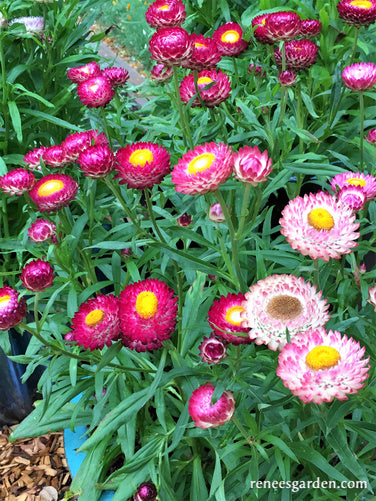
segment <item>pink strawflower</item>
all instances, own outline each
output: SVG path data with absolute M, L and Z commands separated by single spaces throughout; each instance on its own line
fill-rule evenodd
M 27 165 L 29 170 L 40 170 L 41 168 L 40 162 L 43 153 L 46 148 L 47 147 L 42 146 L 40 147 L 35 148 L 24 155 L 23 160 Z
M 125 259 L 127 259 L 132 256 L 133 253 L 131 249 L 130 248 L 126 248 L 121 250 L 121 256 Z
M 300 25 L 300 32 L 299 34 L 305 38 L 309 38 L 314 37 L 320 34 L 322 26 L 321 22 L 318 20 L 312 19 L 308 19 L 306 20 L 301 20 Z
M 357 212 L 362 209 L 363 209 L 365 204 L 367 200 L 365 190 L 360 186 L 356 186 L 348 185 L 341 188 L 338 192 L 337 197 L 338 201 L 345 205 L 349 207 L 354 211 Z
M 331 182 L 331 186 L 332 190 L 336 193 L 343 188 L 347 186 L 356 186 L 361 187 L 365 194 L 367 202 L 374 199 L 376 195 L 376 177 L 368 174 L 365 174 L 358 172 L 355 173 L 350 171 L 344 173 L 338 174 L 332 178 Z
M 30 192 L 30 196 L 41 212 L 45 211 L 49 212 L 58 210 L 62 207 L 67 206 L 75 197 L 78 190 L 78 183 L 70 176 L 63 174 L 51 174 L 39 179 Z
M 42 35 L 44 28 L 44 21 L 43 17 L 29 16 L 21 17 L 12 19 L 9 23 L 9 28 L 14 24 L 20 23 L 25 26 L 26 33 L 39 37 Z
M 142 482 L 144 483 L 140 484 L 134 496 L 134 501 L 156 501 L 157 499 L 157 490 L 155 486 L 152 482 Z
M 367 300 L 374 308 L 375 313 L 376 311 L 376 285 L 372 287 L 369 287 L 368 291 L 369 295 L 369 299 Z
M 139 352 L 152 351 L 161 347 L 163 341 L 169 339 L 175 328 L 177 312 L 177 298 L 173 297 L 174 291 L 167 286 L 164 282 L 156 279 L 146 279 L 127 286 L 120 294 L 120 307 L 119 312 L 121 324 L 121 340 L 124 345 Z
M 19 298 L 19 293 L 14 289 L 8 286 L 3 286 L 0 290 L 0 331 L 4 331 L 16 326 L 23 320 L 26 315 L 27 307 L 25 299 L 23 297 Z
M 290 70 L 298 70 L 311 67 L 315 63 L 318 55 L 318 46 L 310 40 L 302 39 L 304 40 L 292 40 L 285 44 L 286 68 Z M 277 65 L 282 67 L 282 54 L 278 47 L 274 52 Z
M 35 178 L 33 174 L 27 170 L 22 168 L 17 168 L 0 177 L 0 187 L 2 191 L 11 195 L 15 195 L 20 196 L 26 192 L 30 191 L 35 183 Z
M 183 214 L 177 218 L 177 222 L 179 226 L 184 227 L 185 227 L 189 226 L 192 222 L 192 217 L 186 213 Z
M 56 226 L 51 222 L 45 219 L 37 219 L 28 229 L 28 235 L 30 240 L 38 243 L 48 241 L 46 240 L 51 240 L 51 243 L 55 244 L 57 243 L 56 230 Z
M 260 66 L 256 64 L 252 63 L 248 66 L 247 70 L 250 75 L 255 75 L 263 77 L 266 77 L 267 74 L 265 70 Z
M 371 129 L 365 137 L 365 138 L 369 144 L 375 145 L 376 143 L 376 129 Z
M 120 184 L 127 184 L 129 188 L 136 188 L 141 189 L 150 188 L 156 184 L 161 183 L 163 179 L 170 171 L 170 154 L 165 148 L 158 144 L 147 142 L 138 142 L 119 149 L 116 154 L 116 162 L 115 169 L 118 173 L 114 179 L 120 179 Z
M 221 223 L 225 222 L 225 216 L 222 210 L 220 203 L 215 203 L 210 206 L 208 214 L 208 219 L 213 222 L 217 223 Z
M 158 63 L 152 67 L 150 74 L 150 78 L 155 81 L 159 82 L 163 82 L 168 80 L 173 76 L 173 72 L 172 68 L 162 63 Z
M 291 40 L 300 34 L 300 25 L 301 21 L 299 15 L 294 12 L 290 11 L 280 11 L 268 15 L 265 20 L 265 29 L 266 33 L 274 42 Z
M 337 8 L 340 18 L 346 23 L 357 27 L 366 26 L 375 22 L 376 18 L 376 4 L 375 0 L 342 0 L 338 3 Z
M 129 72 L 123 68 L 119 67 L 109 67 L 104 69 L 101 73 L 101 75 L 107 78 L 115 88 L 116 87 L 122 86 L 126 83 L 129 78 Z
M 112 342 L 118 339 L 120 334 L 119 305 L 119 299 L 112 295 L 106 295 L 100 294 L 96 297 L 88 300 L 80 305 L 72 320 L 72 324 L 73 334 L 71 333 L 69 340 L 74 340 L 85 349 L 92 351 L 96 349 L 102 349 L 106 346 L 111 346 Z
M 231 147 L 222 143 L 217 144 L 213 142 L 197 146 L 192 150 L 184 154 L 182 158 L 178 160 L 178 164 L 174 166 L 172 173 L 172 181 L 175 186 L 175 190 L 184 194 L 194 195 L 207 193 L 211 191 L 216 191 L 220 185 L 225 182 L 232 172 L 233 164 L 232 152 Z
M 279 72 L 278 79 L 282 87 L 291 87 L 296 81 L 296 73 L 291 70 L 287 70 Z
M 305 403 L 313 403 L 320 404 L 333 401 L 335 398 L 339 400 L 346 400 L 348 394 L 354 394 L 365 385 L 365 381 L 369 376 L 368 371 L 370 367 L 368 364 L 369 358 L 364 359 L 365 347 L 361 348 L 359 343 L 337 331 L 327 331 L 323 328 L 308 331 L 295 337 L 283 350 L 279 355 L 277 374 L 282 380 L 284 386 L 290 389 L 293 395 L 297 396 Z
M 50 147 L 45 148 L 42 154 L 42 159 L 45 164 L 49 166 L 56 167 L 63 167 L 70 163 L 70 160 L 66 152 L 63 144 L 59 145 L 55 145 Z
M 181 65 L 189 60 L 193 54 L 194 48 L 191 38 L 187 31 L 182 28 L 177 26 L 177 27 L 160 28 L 152 36 L 149 43 L 149 49 L 151 54 L 151 58 L 168 66 Z
M 345 67 L 342 73 L 342 79 L 346 87 L 354 91 L 363 91 L 368 89 L 372 89 L 376 83 L 376 65 L 373 63 L 366 63 L 363 62 L 359 63 L 355 63 Z
M 248 42 L 242 38 L 243 34 L 243 30 L 239 24 L 231 22 L 228 22 L 216 29 L 212 37 L 216 43 L 221 54 L 227 56 L 237 56 L 245 50 L 246 50 L 248 46 Z
M 81 170 L 84 172 L 85 176 L 96 178 L 102 178 L 107 176 L 114 168 L 115 158 L 114 154 L 108 145 L 96 145 L 94 146 L 90 146 L 83 151 L 79 156 L 77 160 Z
M 268 153 L 266 150 L 261 153 L 258 147 L 245 146 L 240 148 L 238 152 L 233 154 L 234 162 L 234 174 L 236 178 L 242 182 L 251 184 L 256 187 L 261 182 L 266 182 L 268 176 L 272 170 L 272 159 L 268 157 Z
M 215 428 L 224 425 L 226 422 L 231 420 L 235 411 L 235 399 L 233 393 L 227 389 L 213 406 L 211 400 L 215 387 L 210 383 L 206 383 L 193 391 L 192 395 L 189 400 L 189 404 L 188 411 L 196 426 L 203 429 L 210 428 Z
M 199 350 L 202 361 L 211 364 L 215 365 L 222 361 L 227 355 L 227 349 L 225 345 L 221 340 L 216 338 L 214 335 L 208 338 L 204 337 L 202 342 L 199 346 Z
M 67 72 L 67 76 L 72 82 L 77 84 L 86 80 L 90 78 L 98 76 L 101 74 L 101 70 L 99 64 L 93 61 L 85 65 L 74 68 L 69 69 Z
M 190 104 L 191 107 L 200 107 L 204 105 L 209 108 L 214 108 L 224 101 L 229 97 L 231 90 L 231 83 L 228 76 L 220 70 L 203 70 L 198 74 L 197 85 L 201 99 L 197 96 Z M 186 105 L 197 93 L 194 81 L 194 74 L 191 73 L 182 79 L 179 89 L 181 99 Z M 206 89 L 204 88 L 210 84 L 212 84 L 210 88 Z
M 160 28 L 181 26 L 185 22 L 186 16 L 185 5 L 179 0 L 155 0 L 148 8 L 145 14 L 145 19 L 150 26 L 154 28 Z
M 54 275 L 52 266 L 46 261 L 40 259 L 36 259 L 27 263 L 22 269 L 20 278 L 22 283 L 24 287 L 31 291 L 36 292 L 43 291 L 53 285 Z
M 208 312 L 208 317 L 207 319 L 215 335 L 228 343 L 235 345 L 246 344 L 252 343 L 248 336 L 242 335 L 248 333 L 249 329 L 246 327 L 242 327 L 242 315 L 245 309 L 242 305 L 245 298 L 244 294 L 240 293 L 228 293 L 227 296 L 221 296 L 219 300 L 214 301 Z
M 359 233 L 354 232 L 359 228 L 359 223 L 355 223 L 355 215 L 351 209 L 338 202 L 334 196 L 323 192 L 319 192 L 314 194 L 299 196 L 290 201 L 288 205 L 282 210 L 282 218 L 278 221 L 282 227 L 281 231 L 292 248 L 301 252 L 304 256 L 308 255 L 314 260 L 320 258 L 327 262 L 331 258 L 339 259 L 342 255 L 350 253 L 358 244 L 355 240 L 359 237 Z
M 109 144 L 108 140 L 106 136 L 103 132 L 99 134 L 98 130 L 91 130 L 72 134 L 66 137 L 62 144 L 66 153 L 66 157 L 71 161 L 75 161 L 79 158 L 80 153 L 90 146 L 97 145 L 107 145 Z
M 252 19 L 252 26 L 254 29 L 254 36 L 258 42 L 265 44 L 272 45 L 274 44 L 274 40 L 270 37 L 265 28 L 265 24 L 267 17 L 271 14 L 262 14 L 264 15 L 259 15 Z
M 249 329 L 249 337 L 257 344 L 265 344 L 273 351 L 282 349 L 287 342 L 286 331 L 287 329 L 292 340 L 298 333 L 302 333 L 310 329 L 324 326 L 330 317 L 328 313 L 329 306 L 326 300 L 321 299 L 323 292 L 316 292 L 316 286 L 305 282 L 303 278 L 285 274 L 279 275 L 275 274 L 256 282 L 245 295 L 245 299 L 242 305 L 245 310 L 241 315 L 243 320 L 242 326 Z
M 77 93 L 80 101 L 85 105 L 96 108 L 106 106 L 113 98 L 115 94 L 115 91 L 113 86 L 109 79 L 101 75 L 99 75 L 88 79 L 79 83 L 77 89 Z
M 192 34 L 191 39 L 193 43 L 194 49 L 193 53 L 190 58 L 183 66 L 191 69 L 200 71 L 214 69 L 217 64 L 221 59 L 222 57 L 221 53 L 218 48 L 217 43 L 211 38 L 205 37 L 201 34 Z

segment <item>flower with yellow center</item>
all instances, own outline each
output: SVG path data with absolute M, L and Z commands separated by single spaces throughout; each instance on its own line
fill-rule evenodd
M 64 188 L 64 184 L 61 180 L 57 179 L 52 179 L 52 180 L 45 182 L 41 184 L 37 192 L 40 197 L 47 197 L 51 195 L 52 194 L 56 193 Z
M 329 211 L 323 208 L 316 208 L 308 213 L 307 219 L 309 224 L 318 230 L 323 230 L 330 231 L 334 226 L 334 220 L 332 216 Z
M 27 308 L 26 302 L 23 297 L 19 298 L 19 293 L 14 289 L 8 286 L 3 286 L 0 290 L 0 331 L 4 331 L 16 326 L 23 320 L 26 314 Z
M 148 291 L 144 291 L 137 295 L 135 308 L 137 312 L 142 318 L 147 319 L 154 317 L 157 312 L 158 308 L 158 301 L 157 296 L 152 292 Z
M 353 186 L 361 188 L 365 195 L 367 201 L 373 200 L 376 195 L 376 179 L 373 175 L 357 172 L 353 172 L 350 171 L 335 175 L 332 179 L 331 182 L 331 187 L 334 193 L 338 193 L 342 189 L 349 186 Z
M 146 20 L 151 27 L 160 29 L 159 28 L 180 26 L 184 23 L 186 16 L 185 5 L 179 0 L 156 0 L 149 5 L 145 14 Z
M 49 212 L 57 210 L 64 206 L 68 205 L 75 197 L 78 190 L 78 183 L 70 176 L 63 174 L 51 174 L 41 178 L 40 180 L 36 182 L 34 186 L 29 193 L 31 198 L 37 206 L 40 211 L 45 211 Z
M 341 0 L 337 5 L 338 12 L 341 19 L 348 24 L 353 25 L 357 27 L 366 26 L 375 22 L 376 18 L 376 4 L 375 0 Z
M 242 315 L 245 310 L 241 303 L 244 301 L 244 294 L 240 293 L 238 294 L 228 293 L 227 296 L 221 296 L 219 300 L 214 301 L 208 312 L 208 321 L 212 329 L 215 336 L 229 343 L 236 345 L 251 343 L 251 340 L 245 335 L 248 331 L 248 329 L 241 326 L 243 321 Z
M 94 327 L 95 326 L 102 321 L 104 317 L 104 313 L 103 310 L 99 309 L 95 309 L 91 311 L 90 311 L 86 317 L 85 318 L 85 322 L 87 326 L 90 326 Z
M 152 151 L 148 149 L 144 148 L 141 149 L 133 151 L 129 158 L 129 162 L 134 166 L 137 166 L 144 167 L 146 163 L 151 163 L 154 159 L 154 157 Z
M 212 37 L 217 44 L 220 51 L 223 55 L 232 56 L 238 56 L 242 52 L 248 47 L 248 42 L 243 39 L 243 31 L 240 25 L 232 22 L 228 22 L 221 26 L 214 32 Z

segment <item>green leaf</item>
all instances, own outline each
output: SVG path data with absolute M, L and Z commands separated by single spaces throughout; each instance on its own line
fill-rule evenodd
M 54 105 L 39 95 L 30 91 L 20 84 L 16 84 L 12 87 L 15 89 L 19 89 L 23 91 L 23 93 L 18 95 L 17 97 L 26 95 L 42 103 L 43 104 L 47 107 L 52 108 L 54 107 Z
M 275 435 L 263 434 L 261 433 L 257 438 L 268 442 L 277 447 L 295 462 L 299 463 L 298 459 L 294 453 L 290 448 L 283 440 L 278 437 L 274 436 Z
M 190 499 L 197 501 L 208 501 L 208 492 L 206 487 L 205 478 L 203 474 L 202 468 L 201 457 L 196 456 L 193 461 L 193 469 Z
M 82 128 L 81 128 L 66 121 L 49 114 L 36 110 L 29 108 L 21 108 L 19 111 L 24 114 L 34 116 L 39 119 L 41 119 L 58 126 L 61 127 L 78 132 L 82 132 Z
M 8 106 L 11 119 L 14 130 L 16 133 L 17 139 L 19 143 L 21 143 L 23 138 L 22 129 L 22 125 L 20 113 L 15 101 L 8 101 Z

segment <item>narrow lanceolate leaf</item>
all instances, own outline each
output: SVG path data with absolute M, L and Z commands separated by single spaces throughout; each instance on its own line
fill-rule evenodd
M 19 110 L 16 103 L 13 101 L 9 101 L 8 104 L 9 111 L 13 127 L 17 137 L 17 141 L 21 143 L 23 139 L 22 126 L 21 118 Z

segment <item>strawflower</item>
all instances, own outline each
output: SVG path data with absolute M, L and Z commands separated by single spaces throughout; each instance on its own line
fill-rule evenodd
M 369 290 L 368 288 L 369 297 L 367 301 L 374 307 L 374 311 L 376 312 L 376 285 L 372 287 L 369 287 Z
M 209 208 L 208 215 L 208 219 L 213 222 L 217 223 L 221 223 L 225 222 L 225 216 L 222 210 L 220 203 L 213 203 Z
M 332 190 L 336 193 L 343 188 L 350 186 L 356 187 L 360 187 L 364 192 L 366 197 L 366 202 L 374 199 L 376 195 L 376 177 L 369 174 L 365 174 L 358 172 L 353 172 L 349 171 L 344 173 L 338 174 L 331 179 L 331 186 Z
M 123 68 L 119 67 L 109 67 L 104 69 L 101 73 L 101 75 L 107 78 L 115 88 L 116 87 L 122 86 L 126 83 L 129 78 L 129 72 Z
M 155 485 L 151 482 L 142 482 L 144 483 L 140 484 L 134 496 L 134 501 L 156 501 L 157 499 L 157 490 Z
M 55 244 L 57 243 L 56 230 L 56 225 L 46 219 L 37 219 L 28 229 L 28 236 L 30 240 L 37 243 L 44 242 L 49 240 Z
M 328 310 L 329 306 L 325 299 L 321 299 L 323 292 L 316 292 L 316 286 L 304 281 L 302 277 L 284 274 L 280 275 L 275 274 L 256 282 L 245 295 L 245 299 L 242 305 L 245 311 L 241 315 L 243 321 L 242 326 L 249 329 L 249 337 L 257 344 L 265 344 L 272 350 L 282 349 L 287 342 L 286 331 L 287 329 L 292 340 L 298 333 L 302 333 L 310 329 L 324 326 L 330 317 Z
M 278 221 L 282 227 L 281 231 L 292 248 L 301 252 L 304 256 L 308 255 L 314 260 L 320 258 L 327 262 L 332 258 L 339 259 L 342 255 L 351 253 L 353 248 L 359 244 L 355 240 L 360 236 L 356 231 L 360 224 L 355 222 L 355 216 L 351 208 L 345 206 L 338 202 L 334 196 L 323 192 L 314 194 L 299 196 L 290 201 L 288 205 L 282 210 L 282 218 Z
M 67 206 L 75 197 L 78 190 L 78 183 L 70 176 L 63 174 L 50 174 L 37 181 L 36 183 L 30 192 L 30 196 L 41 212 L 45 211 L 49 212 L 58 210 L 62 207 Z
M 342 187 L 338 192 L 337 197 L 338 201 L 345 205 L 350 207 L 353 211 L 357 212 L 363 208 L 367 200 L 365 190 L 360 186 L 356 186 L 348 185 Z
M 296 81 L 296 73 L 291 70 L 287 70 L 279 72 L 278 79 L 282 87 L 291 87 Z
M 38 292 L 43 291 L 53 285 L 54 275 L 52 266 L 48 262 L 41 259 L 37 259 L 27 263 L 22 269 L 20 278 L 23 286 L 27 289 L 34 292 Z
M 247 70 L 250 75 L 255 75 L 263 77 L 266 77 L 266 71 L 260 66 L 256 64 L 252 63 L 248 66 Z
M 55 145 L 50 147 L 45 148 L 42 154 L 42 159 L 45 164 L 49 166 L 56 167 L 63 167 L 71 162 L 69 157 L 68 157 L 63 144 L 59 145 Z
M 16 326 L 23 320 L 26 315 L 27 307 L 25 299 L 23 297 L 19 298 L 19 293 L 14 289 L 8 286 L 4 286 L 0 288 L 0 331 L 4 331 Z
M 208 338 L 204 337 L 202 342 L 199 346 L 199 350 L 202 361 L 211 364 L 215 365 L 222 361 L 227 355 L 227 349 L 224 343 L 219 339 L 213 336 Z
M 72 134 L 66 137 L 62 144 L 66 154 L 66 157 L 71 161 L 75 161 L 79 158 L 80 153 L 90 146 L 97 145 L 109 145 L 108 140 L 106 136 L 103 132 L 99 134 L 98 130 L 91 130 Z
M 227 389 L 213 406 L 211 403 L 211 398 L 214 392 L 215 388 L 211 383 L 206 383 L 193 391 L 192 395 L 189 400 L 189 404 L 188 411 L 195 425 L 203 429 L 210 428 L 215 428 L 222 425 L 231 420 L 235 411 L 235 399 L 233 393 Z
M 192 217 L 186 213 L 184 213 L 179 217 L 177 218 L 177 222 L 180 227 L 186 227 L 192 224 Z
M 327 331 L 323 328 L 308 331 L 295 337 L 283 350 L 279 355 L 277 374 L 282 380 L 285 387 L 289 388 L 294 395 L 299 397 L 305 403 L 312 403 L 320 404 L 333 401 L 334 399 L 343 400 L 349 399 L 347 395 L 356 393 L 365 385 L 365 381 L 369 376 L 368 372 L 369 368 L 368 364 L 369 358 L 364 358 L 365 348 L 361 348 L 358 342 L 337 331 Z
M 107 176 L 114 168 L 115 158 L 114 154 L 108 145 L 94 145 L 87 148 L 80 154 L 77 160 L 80 168 L 84 175 L 93 178 L 102 178 Z
M 192 34 L 191 39 L 194 48 L 193 53 L 188 61 L 183 64 L 183 66 L 191 69 L 200 71 L 205 70 L 214 69 L 217 64 L 221 60 L 222 56 L 217 44 L 212 38 L 205 37 L 201 34 Z
M 86 80 L 93 77 L 101 75 L 101 70 L 99 64 L 93 61 L 85 65 L 74 68 L 70 68 L 67 72 L 68 79 L 77 84 Z
M 294 12 L 288 11 L 282 11 L 278 12 L 272 13 L 266 17 L 264 26 L 267 36 L 275 42 L 280 41 L 285 41 L 290 40 L 294 38 L 300 34 L 300 25 L 301 21 L 299 15 Z
M 168 80 L 173 76 L 173 72 L 172 68 L 162 63 L 157 63 L 159 64 L 154 65 L 150 73 L 150 78 L 155 81 L 159 82 L 163 82 Z
M 267 17 L 271 14 L 262 14 L 264 15 L 259 15 L 252 19 L 252 26 L 254 30 L 253 34 L 257 41 L 264 44 L 272 45 L 274 44 L 274 40 L 270 37 L 265 28 L 265 24 Z
M 155 0 L 148 8 L 145 14 L 145 19 L 150 26 L 154 28 L 159 28 L 180 26 L 184 23 L 186 16 L 185 5 L 179 0 Z
M 234 175 L 240 182 L 249 183 L 253 186 L 257 186 L 261 182 L 267 182 L 267 176 L 272 172 L 272 159 L 268 157 L 268 153 L 266 150 L 261 153 L 258 147 L 244 146 L 236 153 L 234 153 Z
M 368 133 L 365 137 L 368 143 L 374 145 L 376 144 L 376 129 L 370 129 Z
M 310 40 L 302 39 L 304 40 L 292 40 L 286 43 L 285 46 L 286 68 L 290 70 L 298 70 L 308 68 L 313 65 L 316 61 L 318 53 L 318 46 Z M 274 52 L 277 65 L 282 67 L 282 54 L 278 47 Z
M 248 42 L 242 38 L 243 34 L 243 30 L 239 24 L 231 22 L 228 22 L 218 28 L 213 34 L 212 38 L 216 43 L 219 50 L 222 55 L 227 56 L 237 56 L 241 54 L 248 46 Z
M 44 21 L 43 17 L 28 16 L 26 17 L 21 17 L 12 19 L 9 23 L 9 28 L 13 25 L 18 23 L 23 24 L 27 33 L 32 35 L 39 36 L 43 33 L 44 27 Z
M 197 96 L 190 104 L 191 107 L 198 107 L 205 106 L 209 108 L 214 108 L 224 101 L 229 97 L 231 90 L 231 83 L 228 76 L 220 70 L 203 70 L 198 74 L 197 85 L 197 89 L 199 92 L 200 98 Z M 187 104 L 197 93 L 194 81 L 194 75 L 191 73 L 182 79 L 179 89 L 181 100 Z M 210 84 L 212 84 L 210 88 L 206 89 L 204 88 Z
M 354 91 L 363 91 L 368 89 L 372 89 L 376 83 L 376 65 L 373 63 L 355 63 L 345 67 L 342 73 L 342 79 L 346 87 Z
M 322 24 L 319 20 L 311 19 L 307 19 L 305 20 L 301 20 L 300 25 L 300 30 L 299 35 L 303 36 L 305 38 L 309 38 L 314 37 L 320 34 L 322 26 Z
M 115 91 L 113 86 L 109 79 L 101 75 L 92 77 L 79 83 L 77 89 L 77 93 L 80 101 L 85 105 L 96 108 L 106 106 L 113 98 L 115 94 Z
M 179 66 L 189 60 L 193 54 L 194 48 L 191 38 L 187 31 L 182 28 L 177 26 L 177 27 L 160 28 L 157 32 L 153 34 L 149 42 L 149 50 L 151 54 L 151 58 L 168 66 Z
M 41 166 L 40 162 L 42 157 L 42 155 L 46 148 L 45 146 L 40 146 L 29 151 L 28 153 L 24 155 L 23 160 L 26 163 L 29 170 L 40 170 Z
M 4 193 L 8 193 L 12 196 L 13 195 L 21 196 L 23 194 L 31 190 L 35 183 L 35 178 L 33 174 L 27 170 L 22 168 L 17 168 L 0 177 L 0 187 Z
M 340 18 L 346 23 L 357 27 L 366 26 L 375 22 L 376 18 L 376 4 L 375 0 L 342 0 L 338 3 L 337 8 Z

